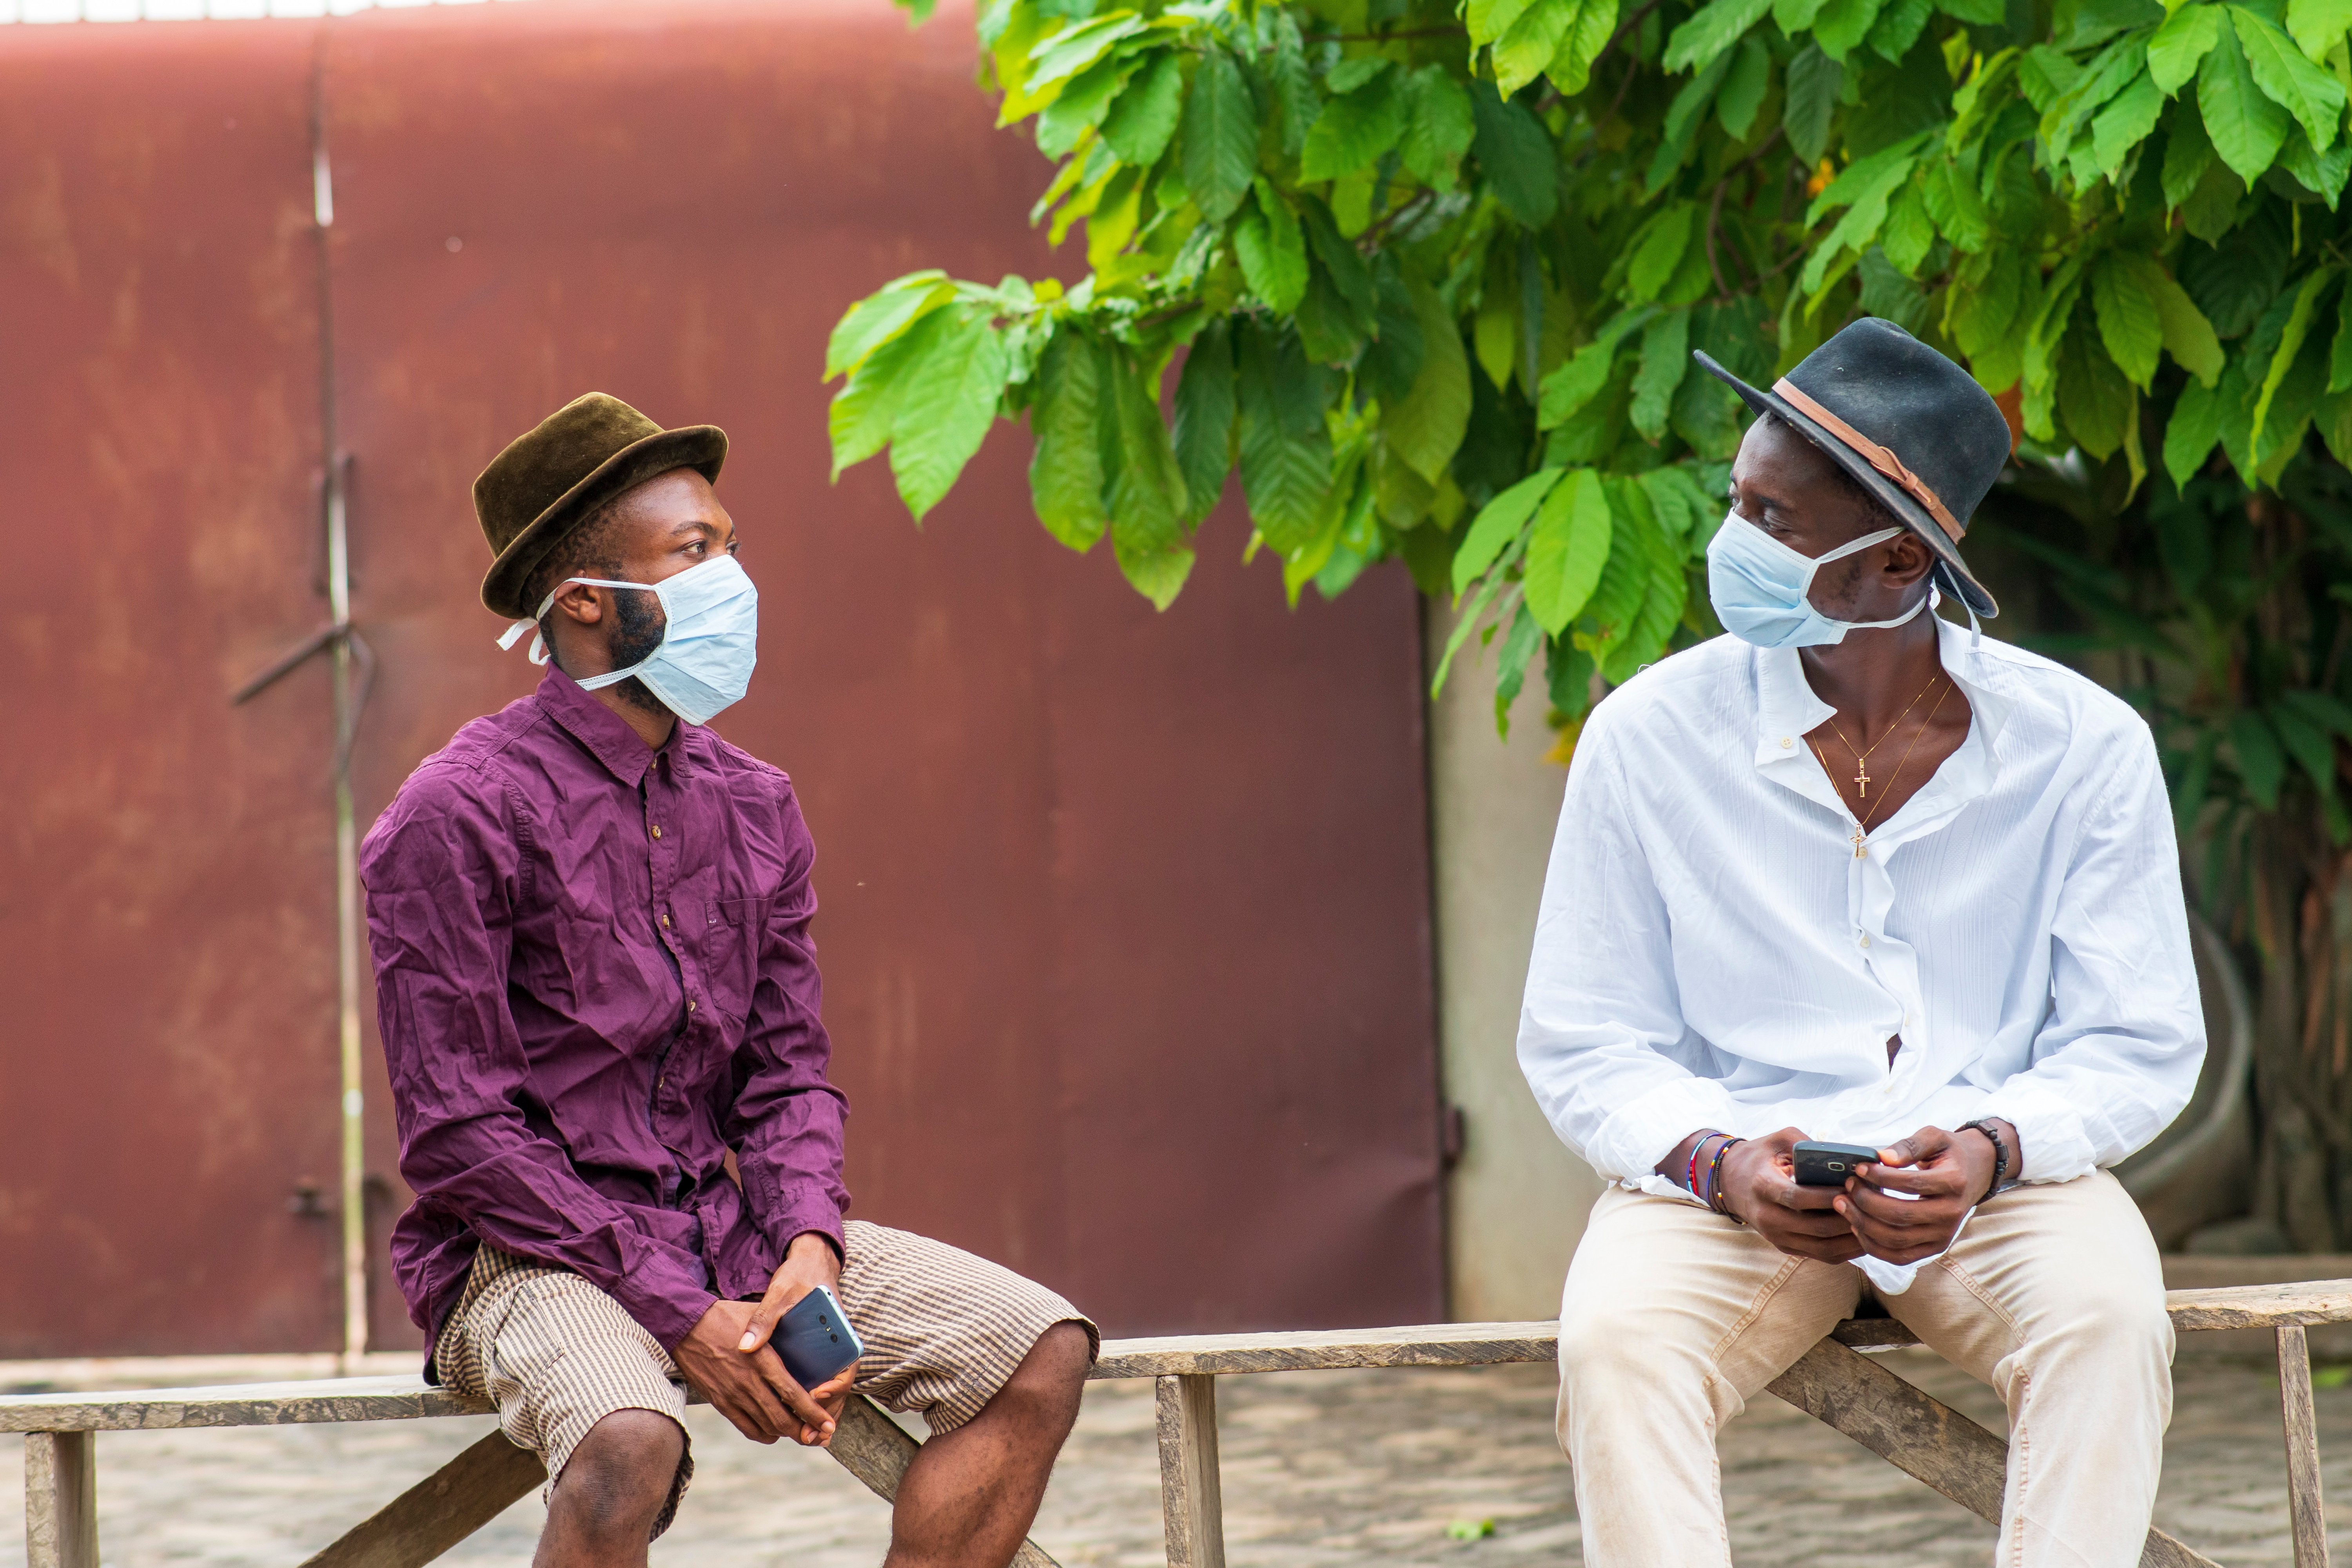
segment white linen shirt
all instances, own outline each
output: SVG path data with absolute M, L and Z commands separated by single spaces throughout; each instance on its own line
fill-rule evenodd
M 1596 706 L 1578 741 L 1543 894 L 1517 1047 L 1524 1074 L 1557 1133 L 1604 1177 L 1660 1194 L 1690 1197 L 1653 1168 L 1701 1127 L 1753 1138 L 1794 1125 L 1814 1139 L 1882 1146 L 1921 1128 L 2000 1116 L 2018 1128 L 2027 1182 L 2062 1182 L 2119 1161 L 2157 1136 L 2191 1098 L 2206 1046 L 2168 796 L 2148 729 L 2126 704 L 2063 666 L 1939 621 L 1942 661 L 1973 711 L 1965 742 L 1854 854 L 1854 821 L 1804 737 L 1835 713 L 1810 689 L 1795 650 L 1760 650 L 1727 635 L 1653 666 Z M 1914 1270 L 1863 1259 L 1882 1289 L 1903 1289 Z

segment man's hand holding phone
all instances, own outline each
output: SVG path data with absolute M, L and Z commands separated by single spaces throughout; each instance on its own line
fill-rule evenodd
M 1725 1157 L 1720 1179 L 1724 1207 L 1784 1254 L 1830 1263 L 1849 1262 L 1865 1249 L 1850 1221 L 1835 1205 L 1842 1196 L 1840 1189 L 1801 1186 L 1796 1182 L 1792 1149 L 1807 1136 L 1792 1126 L 1766 1136 L 1736 1143 Z
M 1949 1247 L 1968 1212 L 1989 1193 L 1996 1163 L 1990 1139 L 1971 1128 L 1958 1134 L 1928 1126 L 1879 1152 L 1877 1162 L 1863 1163 L 1833 1194 L 1837 1212 L 1847 1220 L 1866 1252 L 1889 1263 L 1908 1264 L 1936 1256 Z
M 814 1288 L 836 1286 L 841 1264 L 824 1237 L 813 1232 L 795 1237 L 760 1302 L 717 1300 L 679 1346 L 676 1359 L 684 1375 L 747 1437 L 764 1444 L 789 1437 L 805 1447 L 828 1445 L 846 1403 L 858 1367 L 854 1361 L 814 1389 L 802 1389 L 769 1342 L 779 1321 Z

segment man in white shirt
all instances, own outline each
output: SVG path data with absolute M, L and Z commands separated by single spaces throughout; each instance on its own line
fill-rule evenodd
M 1728 1563 L 1714 1441 L 1720 1426 L 1873 1289 L 1928 1344 L 2001 1393 L 2011 1421 L 2001 1563 L 2129 1566 L 2139 1560 L 2159 1475 L 2172 1344 L 2157 1250 L 2137 1207 L 2105 1169 L 2155 1137 L 2189 1100 L 2205 1049 L 2167 793 L 2148 729 L 2125 703 L 2066 668 L 1928 614 L 1938 591 L 1989 617 L 1997 608 L 1958 556 L 1959 536 L 2010 453 L 2006 419 L 1962 369 L 1883 320 L 1847 327 L 1766 394 L 1698 356 L 1759 411 L 1732 471 L 1732 512 L 1709 545 L 1711 599 L 1731 634 L 1663 661 L 1601 702 L 1580 736 L 1546 885 L 1517 1045 L 1524 1074 L 1561 1139 L 1615 1184 L 1597 1203 L 1565 1282 L 1559 1433 L 1574 1466 L 1586 1563 L 1597 1568 Z M 1789 1150 L 1805 1137 L 1879 1150 L 1842 1188 L 1797 1186 Z

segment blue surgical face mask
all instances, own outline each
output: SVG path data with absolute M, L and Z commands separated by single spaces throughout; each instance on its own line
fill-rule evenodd
M 583 689 L 596 689 L 635 677 L 674 712 L 692 724 L 702 724 L 745 695 L 756 661 L 757 590 L 734 557 L 725 554 L 652 584 L 583 577 L 568 578 L 542 601 L 533 619 L 515 621 L 499 641 L 507 649 L 544 617 L 561 589 L 570 584 L 646 590 L 658 596 L 667 618 L 662 642 L 651 656 L 635 665 L 578 680 Z M 543 640 L 535 636 L 529 656 L 535 665 L 549 662 Z
M 1934 591 L 1901 616 L 1879 622 L 1845 622 L 1824 616 L 1810 603 L 1809 588 L 1820 566 L 1903 533 L 1902 527 L 1891 527 L 1863 536 L 1818 558 L 1807 558 L 1733 511 L 1707 545 L 1710 600 L 1724 627 L 1743 640 L 1763 648 L 1788 648 L 1839 643 L 1850 630 L 1891 627 L 1906 624 L 1928 606 Z

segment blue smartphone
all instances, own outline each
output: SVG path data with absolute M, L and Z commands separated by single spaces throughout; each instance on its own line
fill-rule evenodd
M 803 1389 L 814 1389 L 862 1357 L 865 1348 L 830 1290 L 818 1285 L 793 1305 L 778 1322 L 771 1342 L 787 1370 Z

